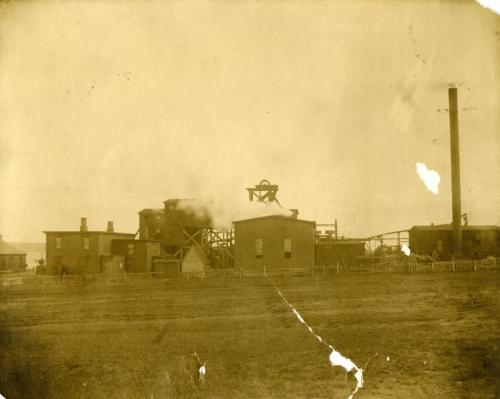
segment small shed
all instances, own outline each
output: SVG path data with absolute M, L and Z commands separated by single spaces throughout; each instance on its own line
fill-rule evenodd
M 340 263 L 345 262 L 349 263 L 355 261 L 357 257 L 361 257 L 365 255 L 365 246 L 364 242 L 358 239 L 318 239 L 315 244 L 315 265 L 322 266 L 331 266 Z
M 200 245 L 195 244 L 189 248 L 182 261 L 181 268 L 181 273 L 189 273 L 197 277 L 206 277 L 206 271 L 210 269 L 209 261 L 206 255 Z
M 153 276 L 159 278 L 175 278 L 179 277 L 180 267 L 180 261 L 176 259 L 160 258 L 155 258 L 153 262 L 152 268 Z
M 25 271 L 26 267 L 26 253 L 22 251 L 10 244 L 4 241 L 0 235 L 0 271 Z

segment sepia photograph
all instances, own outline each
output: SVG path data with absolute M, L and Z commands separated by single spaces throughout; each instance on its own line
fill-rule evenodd
M 0 399 L 260 399 L 419 399 L 500 399 L 500 0 L 0 0 Z

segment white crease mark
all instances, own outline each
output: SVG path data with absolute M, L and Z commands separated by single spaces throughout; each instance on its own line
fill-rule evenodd
M 352 399 L 359 389 L 364 387 L 363 368 L 360 368 L 354 364 L 351 360 L 345 357 L 339 352 L 335 350 L 333 346 L 324 341 L 319 335 L 315 334 L 311 326 L 308 325 L 297 310 L 291 305 L 272 280 L 270 280 L 276 291 L 283 300 L 292 310 L 300 322 L 304 324 L 315 338 L 321 343 L 329 347 L 332 351 L 329 356 L 329 360 L 332 367 L 339 366 L 345 369 L 346 373 L 354 372 L 354 376 L 357 382 L 355 389 L 347 399 Z M 365 370 L 368 363 L 370 358 L 365 365 Z
M 480 5 L 500 15 L 500 1 L 498 0 L 476 0 Z
M 428 169 L 424 163 L 418 162 L 416 164 L 416 170 L 418 175 L 425 185 L 428 190 L 435 194 L 439 194 L 439 186 L 441 178 L 438 172 L 434 170 Z

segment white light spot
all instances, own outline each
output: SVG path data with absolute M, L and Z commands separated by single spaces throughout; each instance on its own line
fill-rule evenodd
M 202 381 L 203 381 L 204 377 L 206 373 L 206 368 L 204 363 L 199 369 L 199 380 Z
M 387 362 L 391 361 L 390 360 L 390 358 L 388 355 L 386 359 L 387 359 Z
M 500 14 L 500 1 L 498 0 L 476 0 L 480 5 L 498 14 Z
M 429 170 L 424 163 L 417 162 L 416 165 L 416 171 L 420 178 L 424 183 L 427 189 L 433 193 L 438 195 L 439 189 L 440 177 L 439 173 L 434 170 Z
M 405 244 L 402 244 L 401 249 L 401 250 L 406 256 L 410 256 L 411 250 L 410 252 L 410 248 Z

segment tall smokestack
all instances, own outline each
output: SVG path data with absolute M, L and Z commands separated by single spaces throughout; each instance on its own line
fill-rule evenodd
M 453 236 L 453 255 L 459 255 L 462 251 L 461 211 L 461 199 L 460 176 L 460 162 L 459 139 L 458 117 L 457 94 L 457 88 L 448 88 L 449 104 L 450 134 L 451 173 L 452 199 L 452 214 Z
M 87 218 L 85 217 L 81 217 L 81 221 L 80 230 L 82 232 L 86 232 L 88 231 L 87 222 Z
M 109 233 L 113 233 L 114 231 L 113 221 L 108 221 L 107 224 L 107 232 Z

